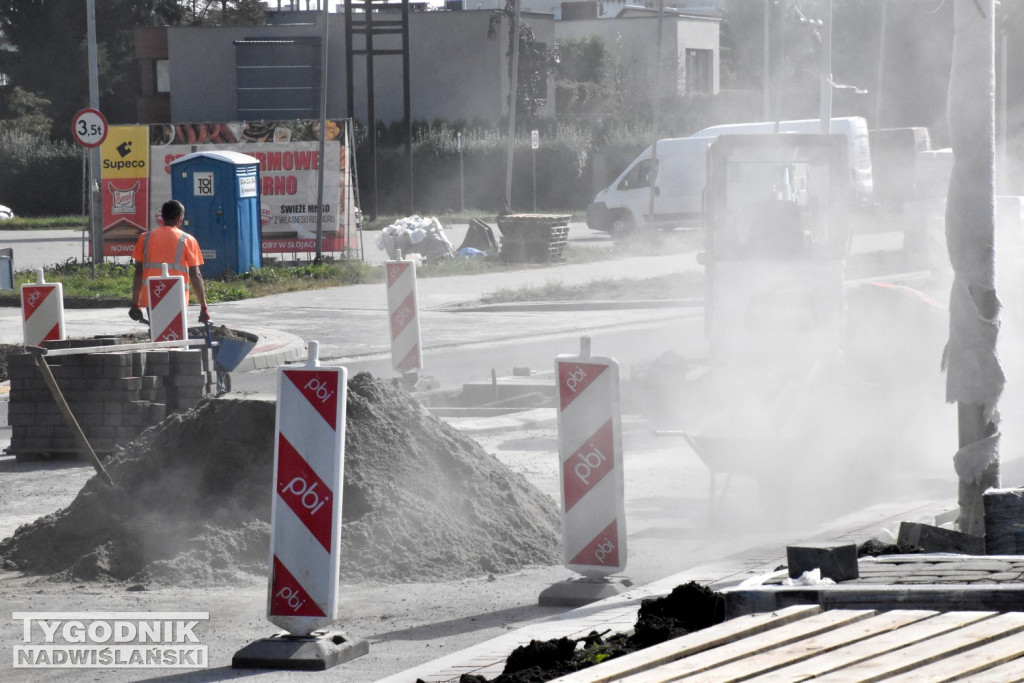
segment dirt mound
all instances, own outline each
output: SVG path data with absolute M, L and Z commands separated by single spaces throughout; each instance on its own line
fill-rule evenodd
M 269 551 L 269 529 L 275 425 L 274 404 L 268 401 L 211 399 L 148 430 L 105 464 L 118 489 L 113 491 L 93 477 L 69 506 L 22 527 L 11 537 L 0 542 L 0 560 L 6 568 L 81 580 L 118 580 L 189 585 L 228 582 L 242 574 L 265 573 Z M 560 560 L 560 526 L 555 503 L 482 449 L 478 444 L 430 415 L 397 384 L 362 373 L 349 379 L 341 561 L 342 581 L 446 580 L 513 571 L 532 564 L 557 564 Z
M 533 641 L 512 651 L 507 659 L 503 673 L 490 681 L 482 676 L 463 674 L 459 683 L 543 683 L 601 663 L 719 623 L 724 621 L 724 596 L 693 581 L 676 587 L 668 596 L 642 600 L 632 635 L 617 634 L 607 639 L 593 631 L 585 637 L 577 640 L 562 637 L 546 641 Z

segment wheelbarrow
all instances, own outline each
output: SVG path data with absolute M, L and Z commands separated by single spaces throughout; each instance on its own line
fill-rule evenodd
M 231 383 L 230 372 L 234 370 L 255 346 L 255 342 L 246 339 L 230 338 L 223 337 L 217 340 L 213 340 L 211 323 L 209 321 L 204 324 L 205 328 L 205 338 L 207 347 L 212 349 L 212 354 L 217 384 L 217 396 L 231 391 Z

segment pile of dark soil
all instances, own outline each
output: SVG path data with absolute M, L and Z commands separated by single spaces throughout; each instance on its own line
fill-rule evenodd
M 857 557 L 864 557 L 866 556 L 875 557 L 886 555 L 911 554 L 922 553 L 922 549 L 916 546 L 906 545 L 889 544 L 872 538 L 857 547 Z
M 6 568 L 77 580 L 109 580 L 187 585 L 229 582 L 241 575 L 267 572 L 275 419 L 275 404 L 263 401 L 210 399 L 153 427 L 107 461 L 106 468 L 118 488 L 111 490 L 93 476 L 69 507 L 39 519 L 0 542 L 0 563 Z M 362 373 L 350 379 L 348 389 L 341 565 L 343 581 L 447 580 L 514 571 L 527 565 L 560 563 L 560 525 L 556 503 L 506 467 L 469 438 L 430 415 L 397 384 Z
M 675 587 L 668 596 L 642 601 L 632 636 L 619 634 L 605 640 L 602 635 L 592 631 L 586 638 L 578 640 L 561 638 L 545 641 L 534 641 L 513 651 L 508 658 L 502 674 L 490 681 L 481 676 L 465 674 L 460 677 L 460 683 L 543 683 L 614 658 L 622 656 L 725 621 L 724 596 L 694 582 Z

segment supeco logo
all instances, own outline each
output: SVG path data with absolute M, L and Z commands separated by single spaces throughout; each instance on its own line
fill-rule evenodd
M 103 169 L 110 170 L 121 170 L 127 168 L 132 168 L 143 169 L 147 166 L 145 160 L 118 160 L 104 159 L 102 163 Z
M 282 498 L 285 493 L 292 494 L 303 508 L 308 511 L 311 516 L 317 513 L 329 499 L 331 497 L 325 494 L 322 498 L 320 492 L 316 490 L 319 482 L 308 483 L 304 477 L 296 476 L 281 488 Z

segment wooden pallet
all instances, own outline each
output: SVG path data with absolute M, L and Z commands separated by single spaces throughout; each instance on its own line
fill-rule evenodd
M 823 610 L 817 606 L 795 606 L 773 612 L 740 617 L 558 679 L 562 683 L 698 681 L 908 681 L 920 682 L 953 680 L 988 681 L 1023 681 L 1024 673 L 1024 612 L 1008 612 L 905 610 Z

